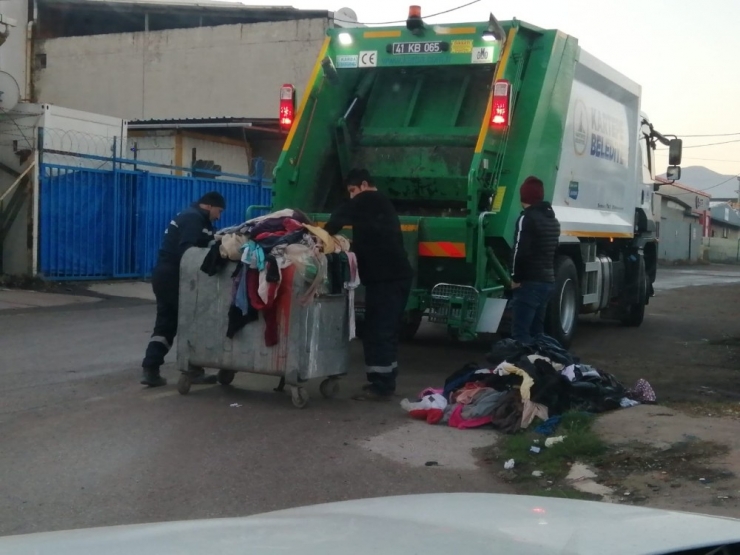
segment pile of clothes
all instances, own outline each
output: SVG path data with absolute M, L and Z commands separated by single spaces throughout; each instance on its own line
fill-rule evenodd
M 265 323 L 265 346 L 273 346 L 279 344 L 279 302 L 284 295 L 291 295 L 296 272 L 307 281 L 306 291 L 299 300 L 304 305 L 311 303 L 318 295 L 343 293 L 345 289 L 349 291 L 350 339 L 354 338 L 354 290 L 360 285 L 355 255 L 350 250 L 350 242 L 343 236 L 331 236 L 300 211 L 287 209 L 249 220 L 241 224 L 221 230 L 215 235 L 215 241 L 202 263 L 201 270 L 210 276 L 218 275 L 230 262 L 238 262 L 232 274 L 232 301 L 228 315 L 227 337 L 232 338 L 249 323 L 258 320 L 261 313 Z
M 544 422 L 571 410 L 599 413 L 642 403 L 656 403 L 655 393 L 648 382 L 641 379 L 630 389 L 625 388 L 614 376 L 585 364 L 565 350 L 553 339 L 547 336 L 538 336 L 532 345 L 524 345 L 508 338 L 496 343 L 486 357 L 489 364 L 482 367 L 474 363 L 467 364 L 446 378 L 443 388 L 430 388 L 421 392 L 416 400 L 403 399 L 401 406 L 414 418 L 423 419 L 432 424 L 442 423 L 459 429 L 489 426 L 505 433 L 513 433 L 528 428 L 537 418 Z

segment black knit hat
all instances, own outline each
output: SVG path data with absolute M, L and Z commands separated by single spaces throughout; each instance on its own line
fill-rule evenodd
M 206 205 L 218 208 L 222 208 L 225 209 L 226 205 L 224 197 L 219 193 L 215 191 L 212 191 L 205 194 L 198 200 L 198 204 Z

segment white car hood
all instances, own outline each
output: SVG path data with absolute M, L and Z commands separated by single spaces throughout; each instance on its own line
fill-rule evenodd
M 422 555 L 491 554 L 521 555 L 578 554 L 663 554 L 678 550 L 740 542 L 740 521 L 736 520 L 610 504 L 536 497 L 485 494 L 433 494 L 370 499 L 314 506 L 240 518 L 203 520 L 113 527 L 33 534 L 0 538 L 0 554 L 26 555 L 195 555 L 300 553 L 304 555 L 375 555 L 416 554 Z

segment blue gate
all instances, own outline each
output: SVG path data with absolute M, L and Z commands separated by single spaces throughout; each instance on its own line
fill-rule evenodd
M 219 191 L 226 198 L 227 208 L 217 225 L 224 227 L 242 222 L 250 205 L 271 205 L 271 187 L 261 176 L 243 176 L 231 174 L 214 174 L 215 179 L 158 174 L 136 169 L 120 169 L 124 166 L 160 166 L 139 161 L 83 155 L 76 155 L 108 167 L 103 169 L 44 162 L 40 163 L 39 204 L 39 270 L 44 278 L 58 280 L 88 280 L 118 278 L 142 278 L 150 276 L 155 263 L 163 233 L 172 217 L 206 192 L 212 190 Z

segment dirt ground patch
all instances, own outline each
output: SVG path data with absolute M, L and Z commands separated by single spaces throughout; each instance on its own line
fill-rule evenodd
M 740 402 L 740 339 L 740 320 L 737 316 L 737 308 L 740 304 L 740 286 L 694 287 L 662 292 L 652 299 L 643 325 L 638 328 L 622 328 L 592 317 L 581 319 L 579 333 L 571 349 L 584 361 L 613 374 L 629 387 L 639 378 L 646 378 L 654 388 L 661 403 L 674 403 L 720 401 Z
M 566 436 L 562 443 L 546 448 L 544 437 L 531 432 L 506 437 L 500 444 L 480 453 L 482 461 L 499 479 L 514 486 L 520 493 L 597 500 L 675 510 L 685 510 L 740 518 L 740 427 L 735 420 L 712 417 L 694 417 L 667 407 L 646 405 L 591 418 L 589 425 L 584 421 L 575 425 L 566 423 L 567 414 L 557 432 Z M 510 457 L 515 459 L 515 468 L 506 470 L 503 465 Z
M 733 418 L 696 417 L 665 406 L 641 406 L 604 415 L 595 422 L 594 431 L 611 446 L 609 454 L 601 466 L 600 481 L 617 488 L 624 502 L 638 503 L 659 508 L 696 511 L 740 518 L 740 423 Z
M 606 453 L 588 461 L 598 483 L 613 488 L 613 501 L 668 509 L 692 511 L 740 518 L 740 319 L 736 316 L 740 302 L 740 288 L 736 285 L 707 287 L 693 287 L 660 292 L 651 301 L 644 324 L 639 328 L 625 328 L 591 317 L 581 319 L 579 332 L 570 350 L 585 362 L 613 374 L 629 388 L 638 378 L 647 378 L 656 392 L 660 405 L 644 405 L 598 416 L 592 430 L 609 445 Z M 519 475 L 504 470 L 502 462 L 490 452 L 482 455 L 484 463 L 497 478 L 512 484 L 522 493 L 588 498 L 588 494 L 575 492 L 563 477 L 564 471 L 535 480 L 531 475 L 532 465 L 522 465 Z

